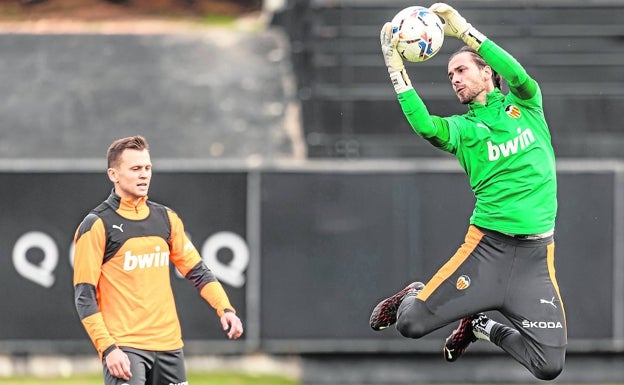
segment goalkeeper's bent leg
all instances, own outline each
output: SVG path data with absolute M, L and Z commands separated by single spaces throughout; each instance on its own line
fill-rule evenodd
M 537 378 L 541 380 L 551 380 L 555 378 L 562 372 L 565 361 L 566 346 L 553 347 L 541 344 L 534 340 L 522 336 L 517 330 L 499 323 L 496 323 L 492 328 L 490 335 L 490 340 L 508 353 L 531 372 Z

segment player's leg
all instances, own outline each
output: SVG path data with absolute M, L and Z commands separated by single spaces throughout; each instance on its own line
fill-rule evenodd
M 184 356 L 182 348 L 177 350 L 158 352 L 157 354 L 153 372 L 154 379 L 151 384 L 156 385 L 187 384 L 187 379 Z
M 485 314 L 479 312 L 487 309 L 494 310 L 502 306 L 508 278 L 511 274 L 516 247 L 514 238 L 506 236 L 500 233 L 476 227 L 482 235 L 480 246 L 484 251 L 480 269 L 486 273 L 480 275 L 479 281 L 485 280 L 487 284 L 481 286 L 485 291 L 497 290 L 499 296 L 496 300 L 495 306 L 487 307 L 483 306 L 480 310 L 464 315 L 460 320 L 457 326 L 446 339 L 443 348 L 444 359 L 449 362 L 454 362 L 465 352 L 469 345 L 477 340 L 475 330 L 486 317 Z
M 103 365 L 104 377 L 104 381 L 105 385 L 145 385 L 154 361 L 154 353 L 130 348 L 122 347 L 121 349 L 127 354 L 130 361 L 130 370 L 133 376 L 128 380 L 124 380 L 120 378 L 112 376 L 108 370 L 106 364 Z
M 502 305 L 504 289 L 504 280 L 499 279 L 511 270 L 511 264 L 497 248 L 493 248 L 480 230 L 471 225 L 464 242 L 452 258 L 436 273 L 416 296 L 407 296 L 400 304 L 397 315 L 397 328 L 403 336 L 413 338 L 419 338 L 435 330 L 461 318 L 484 310 L 495 309 Z
M 566 346 L 549 346 L 532 339 L 519 331 L 523 328 L 517 329 L 509 327 L 499 323 L 495 323 L 492 328 L 492 332 L 488 339 L 492 342 L 500 347 L 529 370 L 536 378 L 543 380 L 551 380 L 557 377 L 563 369 L 565 361 Z
M 564 365 L 567 340 L 565 314 L 554 271 L 554 245 L 551 238 L 545 240 L 535 241 L 525 241 L 517 250 L 515 273 L 510 280 L 505 306 L 499 310 L 511 321 L 513 327 L 489 320 L 482 320 L 475 328 L 480 338 L 489 340 L 500 347 L 528 369 L 536 378 L 550 380 L 558 376 Z
M 380 331 L 396 323 L 399 306 L 406 297 L 415 296 L 424 288 L 424 284 L 421 282 L 412 282 L 400 291 L 378 303 L 373 310 L 369 320 L 369 324 L 373 330 Z

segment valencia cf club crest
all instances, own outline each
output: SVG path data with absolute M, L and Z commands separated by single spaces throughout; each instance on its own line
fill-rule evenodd
M 508 116 L 512 118 L 518 118 L 521 116 L 521 112 L 517 106 L 513 105 L 508 105 L 505 107 L 505 111 Z
M 468 288 L 470 286 L 471 282 L 470 277 L 466 275 L 463 275 L 459 277 L 456 282 L 456 288 L 459 290 L 464 290 Z

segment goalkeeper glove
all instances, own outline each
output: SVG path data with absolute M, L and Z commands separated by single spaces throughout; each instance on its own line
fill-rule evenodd
M 486 40 L 486 36 L 481 33 L 477 30 L 463 17 L 452 7 L 445 3 L 434 3 L 429 9 L 441 18 L 444 23 L 444 32 L 446 36 L 450 36 L 458 38 L 476 51 L 478 51 L 482 43 Z
M 381 30 L 380 36 L 381 46 L 385 64 L 387 66 L 389 75 L 396 93 L 401 93 L 413 88 L 404 66 L 403 61 L 396 48 L 396 44 L 398 39 L 398 35 L 393 36 L 392 26 L 390 22 L 384 24 Z

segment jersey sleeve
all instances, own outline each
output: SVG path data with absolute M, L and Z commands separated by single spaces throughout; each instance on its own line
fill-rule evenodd
M 511 94 L 515 96 L 519 103 L 527 106 L 536 105 L 541 106 L 542 102 L 541 93 L 537 82 L 532 78 L 528 74 L 519 62 L 510 54 L 491 40 L 487 39 L 479 49 L 479 53 L 488 64 L 507 81 Z
M 171 225 L 170 254 L 170 258 L 181 274 L 195 286 L 202 298 L 208 302 L 215 310 L 220 318 L 227 311 L 235 312 L 234 308 L 231 304 L 225 291 L 220 283 L 214 274 L 203 261 L 199 253 L 185 232 L 183 222 L 175 212 L 168 210 L 168 214 Z
M 167 212 L 171 226 L 170 251 L 170 258 L 180 273 L 185 277 L 198 263 L 202 262 L 201 256 L 191 241 L 186 234 L 183 223 L 177 214 L 173 211 L 168 209 Z
M 410 125 L 416 134 L 428 141 L 436 147 L 442 150 L 453 153 L 454 149 L 450 142 L 451 136 L 450 128 L 448 122 L 443 118 L 430 114 L 426 106 L 414 89 L 411 89 L 397 95 L 400 104 L 403 112 Z
M 101 358 L 106 351 L 115 346 L 115 342 L 106 327 L 98 303 L 96 289 L 101 274 L 106 238 L 105 230 L 101 219 L 91 213 L 83 221 L 75 233 L 74 272 L 73 281 L 75 306 L 81 322 Z

